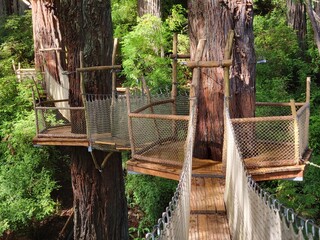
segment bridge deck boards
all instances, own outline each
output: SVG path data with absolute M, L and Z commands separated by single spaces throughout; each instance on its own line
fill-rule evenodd
M 190 200 L 191 214 L 190 218 L 189 235 L 189 240 L 218 240 L 231 239 L 226 215 L 226 211 L 223 199 L 224 185 L 224 180 L 216 178 L 197 178 L 192 179 L 191 195 Z

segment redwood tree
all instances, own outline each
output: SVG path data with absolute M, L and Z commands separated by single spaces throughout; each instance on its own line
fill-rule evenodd
M 106 65 L 111 65 L 111 58 L 113 47 L 113 41 L 110 0 L 88 0 L 84 1 L 72 0 L 33 0 L 33 4 L 40 10 L 38 17 L 44 20 L 33 22 L 38 25 L 38 32 L 45 34 L 38 35 L 43 43 L 50 43 L 52 35 L 61 29 L 61 46 L 66 53 L 66 63 L 62 64 L 69 77 L 69 102 L 72 107 L 83 106 L 80 90 L 80 76 L 74 72 L 80 64 L 79 57 L 80 51 L 84 52 L 83 66 Z M 124 183 L 121 158 L 120 153 L 114 153 L 100 173 L 94 166 L 91 155 L 85 147 L 74 147 L 71 151 L 71 172 L 74 197 L 74 239 L 120 239 L 127 239 L 128 235 L 126 199 L 124 193 Z M 92 72 L 85 74 L 86 86 L 86 91 L 90 93 L 111 93 L 111 72 Z M 72 111 L 71 115 L 72 133 L 85 133 L 86 129 L 83 112 Z M 100 151 L 94 151 L 95 156 L 100 165 L 107 153 Z M 48 31 L 47 26 L 52 27 Z
M 138 13 L 140 17 L 144 15 L 145 14 L 150 14 L 159 17 L 161 17 L 161 1 L 159 0 L 138 0 Z
M 222 60 L 224 57 L 224 50 L 226 43 L 228 31 L 232 28 L 235 32 L 233 50 L 233 64 L 231 70 L 231 97 L 230 108 L 232 117 L 250 117 L 254 115 L 255 101 L 255 60 L 253 30 L 253 0 L 247 0 L 216 1 L 207 0 L 199 1 L 193 0 L 188 2 L 190 47 L 191 59 L 193 60 L 195 53 L 197 42 L 204 37 L 207 41 L 204 55 L 202 60 Z M 224 126 L 223 111 L 224 93 L 223 72 L 223 68 L 201 68 L 201 74 L 198 107 L 198 115 L 197 132 L 195 142 L 194 156 L 200 158 L 205 158 L 217 160 L 222 160 L 223 134 L 223 124 Z

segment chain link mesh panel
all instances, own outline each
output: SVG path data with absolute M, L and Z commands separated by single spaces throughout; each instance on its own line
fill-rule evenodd
M 258 240 L 281 239 L 285 240 L 294 239 L 320 239 L 320 230 L 319 226 L 315 225 L 313 221 L 304 219 L 295 214 L 293 210 L 285 207 L 273 196 L 261 189 L 255 181 L 247 175 L 244 162 L 239 151 L 238 143 L 236 135 L 237 135 L 234 125 L 230 119 L 227 111 L 226 114 L 226 130 L 227 142 L 226 165 L 226 176 L 225 199 L 230 229 L 233 239 L 245 240 L 247 239 Z
M 303 153 L 308 149 L 309 129 L 309 122 L 310 110 L 310 106 L 307 102 L 297 113 L 297 121 L 299 132 L 299 152 L 300 154 L 299 156 L 302 160 L 303 156 Z
M 92 94 L 85 95 L 86 102 L 87 128 L 88 139 L 93 147 L 99 149 L 110 149 L 114 144 L 128 148 L 130 147 L 128 128 L 128 112 L 126 96 L 118 96 L 113 103 L 110 95 Z M 130 95 L 130 106 L 132 113 L 150 103 L 147 95 L 136 95 Z M 185 113 L 188 99 L 187 97 L 182 95 L 177 97 L 176 106 L 177 114 L 181 114 Z M 152 108 L 154 112 L 161 114 L 172 114 L 172 105 L 165 104 L 165 106 L 155 106 Z M 170 99 L 170 95 L 168 93 L 164 93 L 151 96 L 151 102 L 155 102 L 163 100 Z M 151 109 L 143 111 L 145 113 L 152 113 Z M 140 121 L 144 124 L 143 120 Z
M 241 157 L 245 160 L 247 168 L 280 166 L 287 165 L 292 165 L 296 164 L 295 153 L 296 147 L 294 131 L 294 121 L 292 117 L 285 119 L 274 118 L 269 118 L 233 119 L 232 120 L 236 140 Z

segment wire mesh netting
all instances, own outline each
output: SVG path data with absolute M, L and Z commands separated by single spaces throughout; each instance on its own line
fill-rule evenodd
M 108 149 L 110 146 L 115 144 L 129 149 L 130 145 L 128 127 L 128 113 L 127 100 L 126 96 L 118 96 L 113 103 L 111 95 L 98 95 L 89 94 L 85 96 L 86 104 L 85 103 L 87 118 L 87 132 L 89 141 L 94 148 L 104 149 Z M 145 95 L 130 95 L 130 107 L 132 112 L 137 110 L 150 103 L 150 99 Z M 185 112 L 186 106 L 189 99 L 185 96 L 178 96 L 176 103 L 176 110 L 177 114 L 181 114 Z M 165 104 L 165 106 L 156 106 L 152 107 L 153 113 L 164 114 L 170 114 L 172 111 L 172 104 Z M 151 102 L 155 102 L 170 99 L 170 95 L 166 93 L 164 94 L 153 95 L 151 98 Z M 140 124 L 144 125 L 145 129 L 140 129 L 142 134 L 146 137 L 149 134 L 145 131 L 148 127 L 142 119 Z
M 35 107 L 37 134 L 38 137 L 46 137 L 69 138 L 86 137 L 85 130 L 85 121 L 73 121 L 72 127 L 73 133 L 71 131 L 71 125 L 70 116 L 83 116 L 84 120 L 84 109 L 82 108 L 63 107 L 55 106 L 56 102 L 54 101 L 48 101 L 37 104 Z M 79 134 L 74 134 L 78 132 Z M 74 118 L 81 119 L 76 117 Z
M 251 118 L 235 119 L 231 119 L 232 122 L 239 151 L 248 168 L 267 167 L 286 166 L 298 164 L 308 146 L 308 124 L 307 119 L 308 111 L 308 107 L 300 107 L 302 111 L 298 111 L 297 119 L 294 118 L 292 114 L 290 105 L 286 106 L 258 105 L 255 113 L 260 117 Z M 300 109 L 297 105 L 295 109 Z
M 320 239 L 320 230 L 319 226 L 315 225 L 312 220 L 308 220 L 298 216 L 293 210 L 285 207 L 272 195 L 261 189 L 257 183 L 252 178 L 248 176 L 245 168 L 245 164 L 238 147 L 237 133 L 227 111 L 226 114 L 227 158 L 226 175 L 225 200 L 227 210 L 230 229 L 233 239 L 251 239 L 255 240 L 282 239 Z

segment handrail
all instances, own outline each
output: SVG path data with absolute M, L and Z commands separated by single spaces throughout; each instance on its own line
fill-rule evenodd
M 291 116 L 271 116 L 269 117 L 261 117 L 243 118 L 235 118 L 231 119 L 231 122 L 234 123 L 241 123 L 258 122 L 266 122 L 283 121 L 288 121 L 293 120 L 293 117 Z
M 139 113 L 147 109 L 148 108 L 159 105 L 169 103 L 174 103 L 174 99 L 168 99 L 164 100 L 160 100 L 155 102 L 153 102 L 142 107 L 132 112 L 133 113 Z
M 291 105 L 290 103 L 282 102 L 256 102 L 255 105 L 258 106 L 275 106 L 277 107 L 280 106 L 278 107 L 282 106 L 286 106 L 290 107 Z M 298 106 L 302 106 L 306 103 L 304 102 L 296 102 L 295 105 Z
M 189 119 L 189 115 L 168 115 L 156 114 L 152 114 L 134 113 L 130 113 L 127 115 L 131 118 L 144 118 L 155 119 L 172 120 L 177 120 L 188 121 Z

